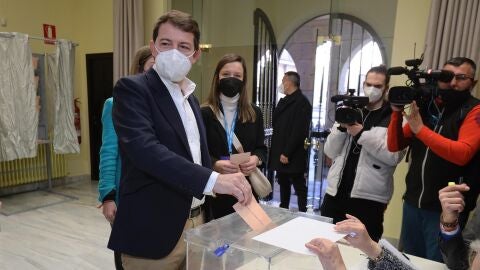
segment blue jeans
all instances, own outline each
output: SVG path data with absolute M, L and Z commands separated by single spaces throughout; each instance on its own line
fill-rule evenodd
M 401 234 L 401 241 L 403 245 L 404 252 L 413 255 L 440 262 L 443 262 L 438 243 L 438 239 L 440 231 L 440 212 L 432 211 L 418 208 L 404 201 L 403 208 L 403 216 Z

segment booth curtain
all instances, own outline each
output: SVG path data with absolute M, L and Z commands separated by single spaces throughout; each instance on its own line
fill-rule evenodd
M 58 40 L 56 46 L 56 50 L 55 54 L 47 55 L 47 70 L 48 74 L 46 80 L 48 89 L 52 91 L 54 108 L 53 115 L 50 119 L 53 119 L 53 144 L 54 152 L 58 154 L 68 154 L 79 153 L 80 149 L 78 141 L 77 134 L 74 124 L 74 93 L 73 85 L 75 54 L 75 48 L 71 42 L 66 40 Z
M 114 73 L 113 75 L 114 83 L 121 77 L 128 75 L 130 66 L 136 52 L 140 47 L 144 46 L 143 4 L 143 0 L 114 0 L 114 44 L 113 57 Z
M 32 60 L 32 54 L 28 42 L 28 35 L 19 33 L 6 33 L 7 37 L 0 36 L 0 141 L 0 161 L 6 161 L 23 158 L 35 157 L 37 153 L 37 136 L 39 115 L 36 106 L 36 84 L 34 78 L 34 72 Z

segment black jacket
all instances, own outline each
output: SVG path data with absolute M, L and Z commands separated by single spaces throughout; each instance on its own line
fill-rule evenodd
M 256 155 L 260 160 L 265 161 L 267 149 L 264 143 L 264 135 L 263 116 L 261 111 L 257 106 L 253 105 L 256 115 L 256 120 L 253 122 L 247 122 L 243 123 L 237 119 L 235 126 L 235 133 L 242 145 L 245 152 L 251 152 L 252 155 Z M 211 159 L 213 164 L 223 156 L 228 156 L 227 138 L 225 130 L 210 107 L 202 107 L 201 110 L 206 129 L 208 146 Z M 207 196 L 206 198 L 210 213 L 207 213 L 207 218 L 219 218 L 234 212 L 233 205 L 238 201 L 234 196 L 218 194 L 215 198 Z M 233 145 L 232 147 L 232 153 L 238 153 Z
M 304 148 L 304 141 L 308 136 L 311 119 L 312 107 L 309 101 L 302 93 L 299 88 L 293 93 L 279 100 L 279 102 L 273 113 L 273 133 L 269 161 L 269 165 L 270 169 L 285 173 L 303 173 L 306 168 L 306 162 L 307 152 Z M 280 155 L 282 154 L 289 158 L 289 163 L 285 165 L 280 162 Z

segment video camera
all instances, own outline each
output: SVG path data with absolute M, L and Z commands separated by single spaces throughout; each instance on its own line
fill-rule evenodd
M 437 81 L 449 83 L 453 78 L 455 73 L 445 70 L 419 70 L 419 67 L 423 61 L 423 57 L 420 59 L 414 59 L 406 60 L 405 63 L 406 67 L 392 67 L 388 69 L 387 74 L 390 75 L 400 75 L 405 74 L 409 77 L 405 86 L 398 86 L 390 88 L 388 96 L 389 102 L 394 105 L 403 105 L 410 104 L 414 99 L 418 103 L 428 100 L 437 95 Z
M 336 95 L 331 97 L 331 102 L 336 103 L 335 121 L 339 123 L 346 124 L 362 123 L 362 110 L 369 102 L 369 97 L 354 96 L 355 89 L 348 89 L 349 94 L 345 95 Z

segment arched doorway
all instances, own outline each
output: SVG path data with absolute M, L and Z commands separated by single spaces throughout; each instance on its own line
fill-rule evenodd
M 362 87 L 366 72 L 373 66 L 387 63 L 384 47 L 380 39 L 373 29 L 368 24 L 353 16 L 345 14 L 328 14 L 316 17 L 306 22 L 295 30 L 289 37 L 280 51 L 277 79 L 277 86 L 286 71 L 293 70 L 298 72 L 301 78 L 301 90 L 311 101 L 313 108 L 311 128 L 311 144 L 308 175 L 309 189 L 309 204 L 318 209 L 324 194 L 325 186 L 324 182 L 328 169 L 328 163 L 323 154 L 323 144 L 330 128 L 333 124 L 335 105 L 329 101 L 332 95 L 347 93 L 347 89 L 355 89 L 357 94 L 363 95 Z

